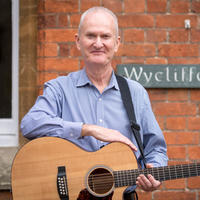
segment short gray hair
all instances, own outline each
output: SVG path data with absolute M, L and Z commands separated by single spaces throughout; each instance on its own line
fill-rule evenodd
M 98 6 L 100 7 L 94 7 L 90 8 L 84 12 L 81 16 L 80 22 L 78 28 L 78 34 L 80 35 L 82 25 L 85 18 L 87 14 L 94 12 L 101 11 L 105 12 L 109 14 L 113 17 L 116 29 L 116 33 L 117 37 L 119 33 L 118 26 L 118 20 L 115 14 L 110 10 L 104 7 Z

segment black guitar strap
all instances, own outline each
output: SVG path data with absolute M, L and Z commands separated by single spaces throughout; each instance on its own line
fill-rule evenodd
M 130 90 L 127 82 L 126 79 L 121 76 L 117 75 L 116 74 L 117 81 L 119 86 L 122 99 L 124 105 L 129 119 L 130 121 L 131 129 L 133 133 L 137 143 L 138 147 L 140 151 L 142 160 L 143 160 L 144 166 L 146 169 L 146 161 L 144 155 L 143 146 L 140 135 L 140 127 L 136 120 L 134 108 L 131 98 Z

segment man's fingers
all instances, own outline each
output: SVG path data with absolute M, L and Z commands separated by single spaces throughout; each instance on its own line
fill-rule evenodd
M 155 180 L 153 176 L 150 174 L 149 173 L 148 178 L 151 183 L 153 188 L 158 189 L 160 187 L 161 183 L 160 181 Z
M 133 151 L 137 151 L 137 147 L 132 143 L 130 143 L 128 144 Z
M 137 147 L 127 138 L 124 136 L 124 140 L 120 141 L 128 145 L 133 151 L 137 151 Z

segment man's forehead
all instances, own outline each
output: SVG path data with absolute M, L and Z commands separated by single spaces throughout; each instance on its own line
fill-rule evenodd
M 115 34 L 115 32 L 118 36 L 118 33 L 117 28 L 114 16 L 108 12 L 107 12 L 103 10 L 98 10 L 96 11 L 92 11 L 86 14 L 81 23 L 81 26 L 79 26 L 79 33 L 80 35 L 83 30 L 85 32 L 90 30 L 93 31 L 95 30 L 100 32 L 102 28 L 102 31 L 108 30 L 106 31 L 112 33 L 110 34 Z
M 84 21 L 89 21 L 87 20 L 91 21 L 95 21 L 97 18 L 102 19 L 102 22 L 105 18 L 107 22 L 109 20 L 113 21 L 114 21 L 114 20 L 113 16 L 109 13 L 105 11 L 100 10 L 98 11 L 95 12 L 95 11 L 90 12 L 86 15 L 84 20 L 83 22 L 84 24 Z

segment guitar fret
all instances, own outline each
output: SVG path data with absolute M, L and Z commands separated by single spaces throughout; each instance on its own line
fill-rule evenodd
M 118 171 L 120 172 L 119 175 L 120 175 L 119 178 L 120 176 L 119 183 L 122 188 L 123 184 L 122 173 L 122 171 Z
M 196 173 L 196 168 L 195 164 L 193 165 L 192 166 L 190 170 L 191 174 L 190 172 L 191 176 L 196 176 L 197 172 Z
M 118 187 L 134 185 L 136 184 L 136 180 L 137 178 L 140 174 L 144 174 L 146 177 L 148 174 L 152 174 L 155 178 L 155 179 L 160 181 L 171 180 L 175 179 L 186 178 L 200 175 L 200 163 L 194 163 L 192 164 L 184 164 L 172 166 L 157 167 L 153 168 L 141 169 L 130 170 L 116 171 L 114 173 L 115 182 L 115 186 Z
M 170 180 L 171 179 L 170 172 L 169 168 L 167 167 L 163 167 L 163 169 L 165 172 L 165 180 Z

